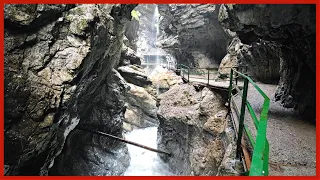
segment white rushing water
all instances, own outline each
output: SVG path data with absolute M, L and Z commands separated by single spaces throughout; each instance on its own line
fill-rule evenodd
M 159 176 L 174 175 L 167 164 L 163 162 L 160 158 L 157 153 L 135 146 L 127 144 L 131 158 L 130 164 L 127 170 L 124 174 L 126 176 Z M 140 129 L 134 130 L 130 132 L 125 134 L 125 138 L 131 141 L 133 141 L 146 146 L 151 147 L 157 149 L 157 127 L 148 127 L 150 128 Z

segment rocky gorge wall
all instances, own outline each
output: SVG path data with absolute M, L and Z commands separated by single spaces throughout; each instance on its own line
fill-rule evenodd
M 228 44 L 231 39 L 230 35 L 223 29 L 218 20 L 219 9 L 220 5 L 208 4 L 159 4 L 158 6 L 160 15 L 159 34 L 159 38 L 158 46 L 160 47 L 177 59 L 177 64 L 184 64 L 193 67 L 207 68 L 218 67 L 222 59 L 225 55 Z
M 124 80 L 115 69 L 119 64 L 123 42 L 124 28 L 127 21 L 131 19 L 130 13 L 136 5 L 47 5 L 5 5 L 5 52 L 4 65 L 5 77 L 4 81 L 5 93 L 4 97 L 5 107 L 5 175 L 47 175 L 51 169 L 50 174 L 75 175 L 121 175 L 128 166 L 129 157 L 126 146 L 122 143 L 112 141 L 107 138 L 98 136 L 79 130 L 73 130 L 77 126 L 91 127 L 121 137 L 125 108 L 122 96 L 128 89 Z
M 178 84 L 173 86 L 166 92 L 158 96 L 158 110 L 157 114 L 160 123 L 158 129 L 158 149 L 171 153 L 171 156 L 161 156 L 169 165 L 175 174 L 180 175 L 209 175 L 213 176 L 218 175 L 238 175 L 242 171 L 241 166 L 235 157 L 235 135 L 232 127 L 229 123 L 227 116 L 227 110 L 224 106 L 223 98 L 217 93 L 207 88 L 199 89 L 190 84 Z
M 234 57 L 234 61 L 238 63 L 245 61 L 249 64 L 249 67 L 259 80 L 270 82 L 277 75 L 275 70 L 279 70 L 279 81 L 277 90 L 275 94 L 275 100 L 281 102 L 284 107 L 297 109 L 302 114 L 307 116 L 309 120 L 314 120 L 315 116 L 315 60 L 315 5 L 229 5 L 221 5 L 219 16 L 219 21 L 223 27 L 237 33 L 236 34 L 244 45 L 238 47 L 234 53 L 229 53 L 229 56 Z

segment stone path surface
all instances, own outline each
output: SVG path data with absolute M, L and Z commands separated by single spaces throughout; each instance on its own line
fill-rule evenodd
M 299 117 L 293 109 L 289 109 L 282 107 L 280 103 L 274 101 L 274 95 L 277 85 L 273 85 L 260 83 L 257 83 L 259 87 L 263 90 L 270 99 L 270 104 L 268 116 L 267 138 L 270 144 L 269 163 L 269 175 L 275 175 L 294 176 L 298 175 L 309 176 L 316 176 L 316 126 L 306 119 Z M 262 96 L 257 92 L 253 86 L 249 84 L 248 96 L 247 98 L 255 111 L 258 117 L 261 111 L 263 100 Z M 254 127 L 252 122 L 249 128 L 253 134 L 254 132 Z M 251 119 L 247 118 L 246 119 L 251 121 Z M 240 100 L 237 104 L 240 104 Z

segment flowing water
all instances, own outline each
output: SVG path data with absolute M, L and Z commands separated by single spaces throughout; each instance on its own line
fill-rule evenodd
M 164 162 L 160 158 L 157 153 L 135 146 L 128 144 L 128 149 L 131 157 L 131 161 L 129 166 L 127 170 L 124 174 L 126 176 L 162 176 L 175 175 L 171 171 L 168 165 Z M 134 130 L 125 134 L 125 138 L 132 141 L 154 148 L 157 148 L 157 127 L 151 127 L 147 128 Z
M 135 146 L 128 144 L 128 148 L 131 159 L 130 164 L 128 168 L 124 174 L 126 176 L 157 176 L 174 175 L 167 164 L 161 160 L 157 153 Z M 131 141 L 153 148 L 157 149 L 157 127 L 148 127 L 150 128 L 138 129 L 134 130 L 125 134 L 125 138 Z M 154 43 L 151 55 L 157 55 L 155 64 L 149 67 L 147 66 L 148 71 L 148 75 L 154 71 L 154 69 L 161 67 L 161 61 L 159 57 L 162 54 L 160 53 L 161 49 L 156 47 Z M 151 25 L 152 23 L 156 28 L 156 33 L 153 34 L 153 37 L 148 38 L 155 39 L 155 43 L 157 42 L 157 38 L 159 31 L 159 15 L 158 8 L 156 5 Z M 159 91 L 159 85 L 157 85 L 157 95 Z M 138 51 L 141 47 L 138 47 Z

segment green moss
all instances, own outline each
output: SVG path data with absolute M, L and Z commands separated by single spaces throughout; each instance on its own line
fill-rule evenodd
M 139 11 L 133 10 L 131 12 L 132 19 L 137 19 L 135 20 L 140 21 L 140 18 L 138 18 L 142 15 L 141 14 Z
M 66 15 L 66 20 L 70 22 L 73 20 L 73 16 L 72 15 L 68 15 L 67 17 Z
M 80 15 L 84 14 L 84 10 L 82 8 L 78 7 L 79 8 L 75 8 L 74 11 L 75 14 Z
M 84 30 L 88 25 L 87 20 L 85 19 L 81 19 L 78 24 L 78 26 L 80 30 Z

